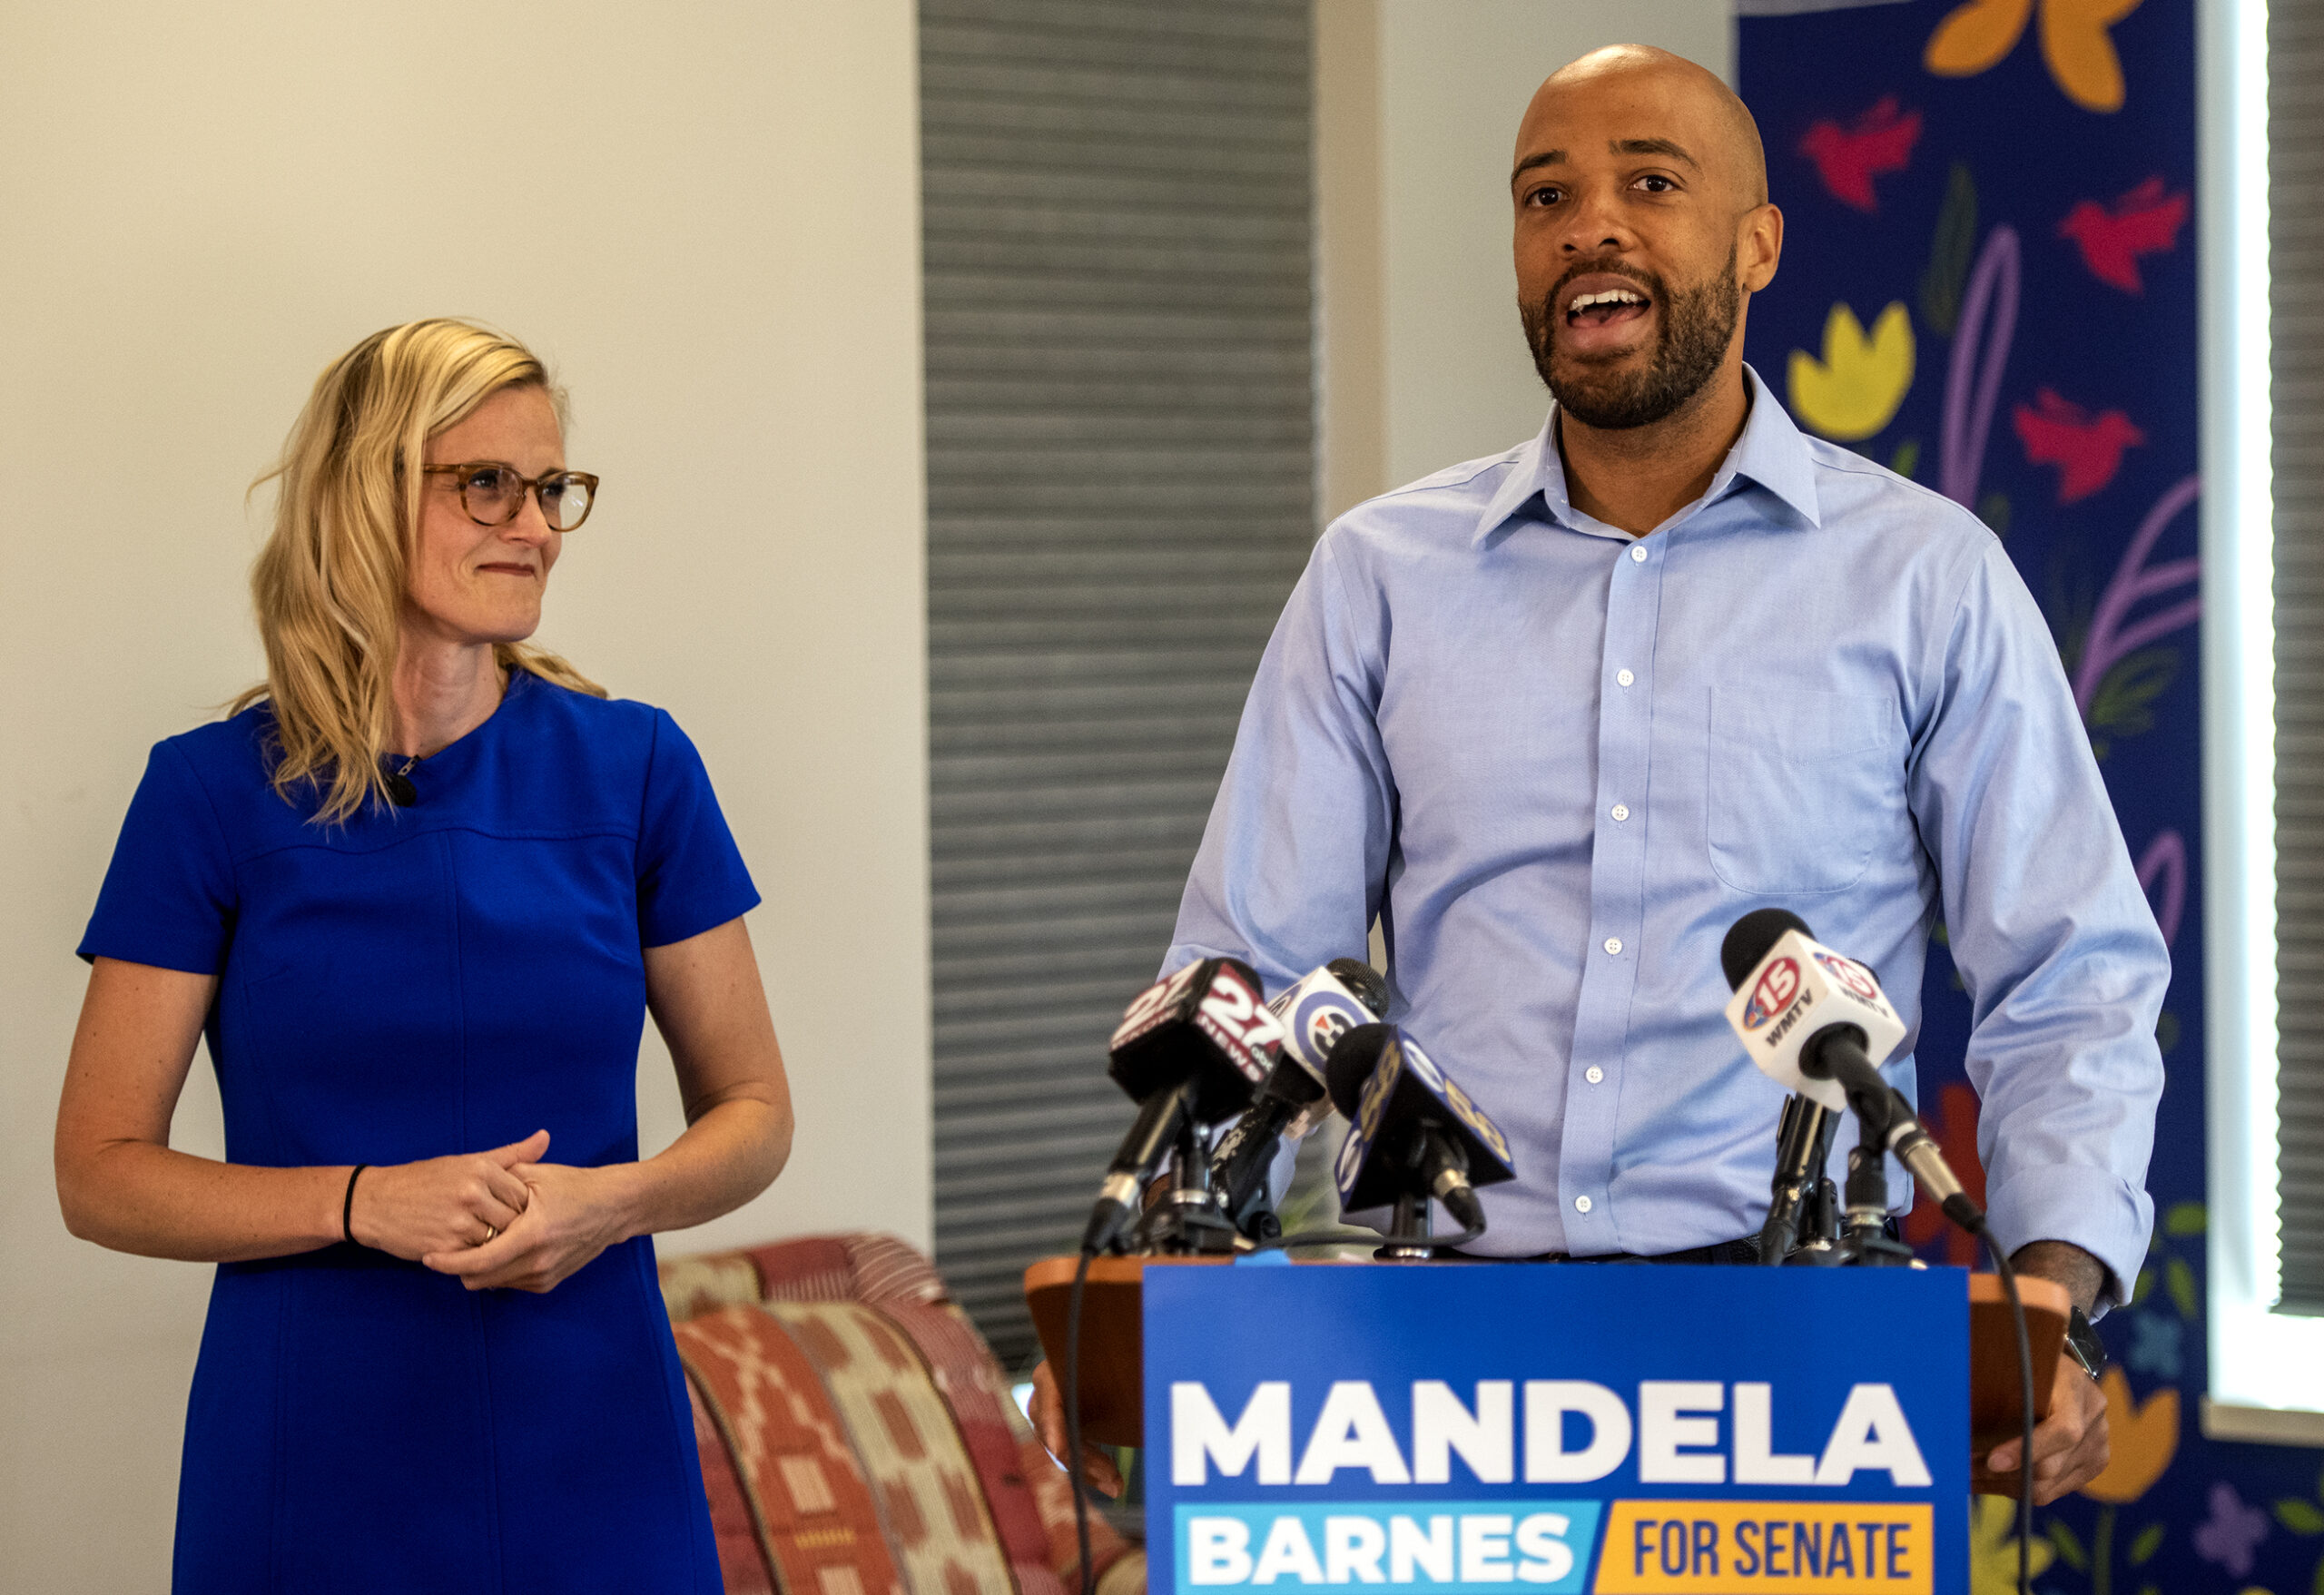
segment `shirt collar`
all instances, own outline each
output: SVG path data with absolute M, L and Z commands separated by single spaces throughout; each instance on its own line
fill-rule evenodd
M 1814 527 L 1821 524 L 1813 463 L 1806 439 L 1748 362 L 1743 368 L 1753 399 L 1747 424 L 1699 502 L 1707 504 L 1721 497 L 1738 475 L 1770 493 Z M 1570 525 L 1578 514 L 1571 505 L 1561 455 L 1553 440 L 1556 409 L 1554 403 L 1541 430 L 1518 451 L 1513 466 L 1479 518 L 1472 542 L 1478 545 L 1509 521 L 1533 497 L 1540 496 L 1551 517 Z

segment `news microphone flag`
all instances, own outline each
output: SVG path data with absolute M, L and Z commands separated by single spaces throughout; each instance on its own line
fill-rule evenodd
M 1279 994 L 1268 1006 L 1285 1029 L 1280 1069 L 1294 1064 L 1313 1078 L 1313 1093 L 1299 1089 L 1297 1098 L 1308 1105 L 1279 1131 L 1283 1139 L 1297 1140 L 1308 1134 L 1332 1111 L 1325 1089 L 1325 1070 L 1333 1046 L 1350 1029 L 1379 1019 L 1387 1005 L 1384 988 L 1374 971 L 1343 959 L 1315 970 Z
M 1465 1184 L 1472 1189 L 1514 1178 L 1511 1148 L 1505 1135 L 1426 1055 L 1413 1039 L 1392 1025 L 1355 1032 L 1342 1045 L 1354 1047 L 1375 1030 L 1387 1032 L 1381 1039 L 1379 1060 L 1365 1081 L 1351 1117 L 1354 1126 L 1340 1149 L 1334 1172 L 1344 1210 L 1354 1211 L 1388 1205 L 1405 1193 L 1413 1165 L 1408 1151 L 1411 1137 L 1433 1130 L 1467 1162 Z M 1438 1171 L 1428 1170 L 1433 1184 Z
M 1757 1064 L 1778 1082 L 1835 1109 L 1851 1106 L 1950 1217 L 1974 1234 L 1985 1223 L 1906 1099 L 1886 1082 L 1878 1068 L 1902 1039 L 1905 1030 L 1868 969 L 1814 941 L 1802 920 L 1786 911 L 1768 908 L 1745 916 L 1730 928 L 1721 950 L 1723 968 L 1736 987 L 1726 1014 Z
M 1867 968 L 1813 940 L 1799 929 L 1786 930 L 1738 984 L 1725 1009 L 1727 1019 L 1756 1066 L 1778 1083 L 1837 1112 L 1847 1108 L 1846 1088 L 1837 1078 L 1812 1078 L 1801 1068 L 1801 1054 L 1807 1042 L 1833 1025 L 1850 1025 L 1864 1032 L 1864 1052 L 1876 1064 L 1887 1059 L 1907 1031 Z
M 1211 1183 L 1224 1210 L 1247 1236 L 1265 1238 L 1268 1173 L 1283 1146 L 1306 1137 L 1332 1110 L 1325 1075 L 1332 1049 L 1349 1029 L 1370 1022 L 1388 1005 L 1384 983 L 1377 972 L 1358 961 L 1343 958 L 1310 973 L 1278 995 L 1268 1006 L 1288 1030 L 1280 1055 L 1252 1108 L 1222 1134 L 1212 1148 Z
M 1275 1064 L 1283 1037 L 1281 1023 L 1265 1008 L 1256 974 L 1237 959 L 1210 959 L 1192 964 L 1150 987 L 1134 999 L 1109 1041 L 1108 1075 L 1141 1106 L 1108 1170 L 1084 1235 L 1083 1251 L 1093 1254 L 1111 1247 L 1138 1213 L 1139 1191 L 1187 1125 L 1212 1123 L 1245 1108 Z
M 1142 1103 L 1157 1093 L 1191 1081 L 1196 1087 L 1189 1108 L 1196 1123 L 1213 1123 L 1244 1108 L 1273 1067 L 1284 1039 L 1284 1026 L 1263 1002 L 1258 980 L 1248 966 L 1234 959 L 1210 959 L 1193 963 L 1150 988 L 1133 1001 L 1109 1041 L 1108 1074 L 1128 1095 Z

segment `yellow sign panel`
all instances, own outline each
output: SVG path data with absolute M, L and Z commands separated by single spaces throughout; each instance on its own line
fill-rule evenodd
M 1599 1595 L 1847 1595 L 1878 1590 L 1893 1595 L 1933 1595 L 1933 1507 L 1927 1503 L 1630 1501 L 1612 1502 L 1594 1587 Z

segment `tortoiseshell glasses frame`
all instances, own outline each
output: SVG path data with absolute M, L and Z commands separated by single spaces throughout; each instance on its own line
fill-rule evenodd
M 528 492 L 537 497 L 545 522 L 562 534 L 579 528 L 593 508 L 600 478 L 591 474 L 560 469 L 529 479 L 504 461 L 479 461 L 422 466 L 423 475 L 455 475 L 466 513 L 479 526 L 504 526 L 517 517 Z

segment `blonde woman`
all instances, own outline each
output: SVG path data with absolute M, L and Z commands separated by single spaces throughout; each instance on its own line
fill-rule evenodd
M 693 746 L 664 712 L 606 695 L 559 658 L 527 645 L 565 537 L 587 517 L 596 478 L 566 468 L 557 389 L 523 346 L 466 322 L 429 320 L 367 338 L 320 378 L 280 464 L 277 522 L 252 578 L 269 675 L 231 717 L 159 743 L 134 797 L 81 952 L 94 963 L 56 1128 L 59 1197 L 73 1233 L 119 1251 L 219 1264 L 189 1406 L 177 1525 L 176 1590 L 706 1590 L 720 1587 L 688 1410 L 647 1236 L 724 1214 L 767 1186 L 787 1157 L 793 1122 L 782 1061 L 741 915 L 758 901 Z M 639 1161 L 634 1108 L 637 1043 L 650 1010 L 675 1058 L 690 1127 L 665 1152 Z M 167 1133 L 197 1038 L 206 1038 L 224 1102 L 227 1162 L 172 1150 Z

